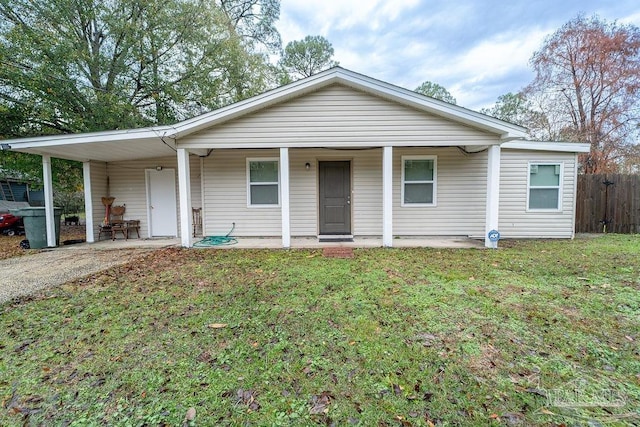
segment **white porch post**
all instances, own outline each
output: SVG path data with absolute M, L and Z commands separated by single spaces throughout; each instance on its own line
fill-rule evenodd
M 492 230 L 498 230 L 499 210 L 500 165 L 501 149 L 499 145 L 493 145 L 488 148 L 487 171 L 487 186 L 486 209 L 485 232 L 485 247 L 492 248 L 497 247 L 497 242 L 492 242 L 489 238 L 488 233 Z
M 205 198 L 205 168 L 204 164 L 205 158 L 201 156 L 199 157 L 200 173 L 200 199 L 201 205 L 200 203 L 201 209 L 201 229 L 202 237 L 205 237 L 207 235 L 205 229 L 205 223 L 204 218 L 206 217 Z
M 86 242 L 91 243 L 95 241 L 94 231 L 93 210 L 93 205 L 91 181 L 91 165 L 89 161 L 83 162 L 83 170 L 84 192 L 85 214 Z
M 287 147 L 282 147 L 280 150 L 280 165 L 279 170 L 280 174 L 281 202 L 282 240 L 282 244 L 283 248 L 289 248 L 291 244 L 290 215 L 290 204 L 289 159 L 289 152 Z
M 177 153 L 178 174 L 179 186 L 180 221 L 180 229 L 181 245 L 188 248 L 192 246 L 192 214 L 191 199 L 189 154 L 186 149 L 178 148 Z
M 388 247 L 392 247 L 393 241 L 393 196 L 392 192 L 393 178 L 393 149 L 390 145 L 383 147 L 383 228 L 383 246 Z
M 49 155 L 42 155 L 43 167 L 43 178 L 44 188 L 46 225 L 47 247 L 56 247 L 55 223 L 53 199 L 51 158 Z

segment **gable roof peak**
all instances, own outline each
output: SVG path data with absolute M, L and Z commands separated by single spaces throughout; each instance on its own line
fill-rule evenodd
M 332 84 L 341 84 L 366 93 L 383 98 L 454 121 L 498 135 L 503 140 L 525 139 L 527 135 L 527 129 L 454 104 L 448 103 L 347 69 L 339 66 L 335 66 L 321 72 L 244 100 L 176 124 L 176 137 L 182 137 L 206 128 L 259 110 L 318 90 Z

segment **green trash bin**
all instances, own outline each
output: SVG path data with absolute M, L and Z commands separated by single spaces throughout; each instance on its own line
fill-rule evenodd
M 46 219 L 45 207 L 30 207 L 28 208 L 13 209 L 9 211 L 15 215 L 23 218 L 26 236 L 29 243 L 30 248 L 35 249 L 45 248 L 48 247 L 47 242 Z M 54 216 L 55 232 L 56 246 L 59 246 L 60 226 L 60 222 L 62 210 L 63 209 L 54 207 Z

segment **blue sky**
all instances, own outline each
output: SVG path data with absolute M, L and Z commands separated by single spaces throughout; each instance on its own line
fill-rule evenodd
M 345 68 L 413 90 L 421 83 L 428 80 L 444 86 L 456 98 L 459 105 L 474 109 L 492 106 L 499 95 L 518 91 L 535 77 L 528 62 L 530 57 L 542 44 L 545 38 L 581 12 L 587 15 L 597 14 L 602 18 L 640 26 L 640 0 L 533 0 L 525 1 L 491 0 L 467 0 L 445 1 L 421 0 L 281 0 L 281 17 L 277 26 L 283 40 L 283 46 L 290 41 L 303 39 L 305 35 L 322 35 L 332 43 L 335 51 L 334 58 Z

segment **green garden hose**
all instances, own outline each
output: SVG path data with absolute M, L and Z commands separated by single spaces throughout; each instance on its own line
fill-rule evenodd
M 237 239 L 231 236 L 231 235 L 235 228 L 235 222 L 234 222 L 230 231 L 226 235 L 222 236 L 207 236 L 192 245 L 195 247 L 208 247 L 238 244 Z

